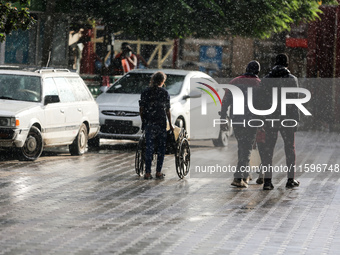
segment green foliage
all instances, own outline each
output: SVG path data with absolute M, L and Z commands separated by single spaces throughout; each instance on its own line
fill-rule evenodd
M 17 29 L 25 30 L 29 29 L 35 22 L 34 18 L 30 14 L 26 6 L 29 2 L 28 0 L 8 1 L 4 1 L 0 0 L 0 42 L 4 41 L 7 35 L 10 35 L 12 31 L 19 30 Z
M 94 18 L 109 26 L 111 32 L 123 31 L 134 36 L 145 39 L 158 40 L 166 38 L 179 38 L 188 36 L 207 37 L 224 34 L 263 38 L 269 37 L 273 33 L 289 30 L 292 23 L 297 23 L 303 21 L 309 22 L 316 19 L 321 12 L 319 8 L 321 0 L 164 0 L 160 1 L 148 0 L 126 0 L 122 1 L 110 0 L 72 0 L 68 2 L 71 13 L 87 13 L 86 17 Z M 337 0 L 324 0 L 321 4 L 337 4 Z
M 122 1 L 112 0 L 47 0 L 42 2 L 54 1 L 56 5 L 55 12 L 67 12 L 78 22 L 85 23 L 89 20 L 94 19 L 104 24 L 108 25 L 110 32 L 122 31 L 132 36 L 144 39 L 155 40 L 161 40 L 167 38 L 180 38 L 190 36 L 210 38 L 217 35 L 237 35 L 251 37 L 265 38 L 275 33 L 290 29 L 290 24 L 304 21 L 308 22 L 316 19 L 321 12 L 319 8 L 321 1 L 317 0 L 157 0 L 126 0 Z M 20 0 L 6 1 L 0 0 L 0 41 L 4 40 L 5 36 L 18 29 L 26 30 L 35 23 L 26 7 L 30 0 Z M 337 0 L 324 0 L 321 4 L 337 4 Z

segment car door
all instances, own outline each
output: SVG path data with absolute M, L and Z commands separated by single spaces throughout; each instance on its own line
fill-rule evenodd
M 66 77 L 66 79 L 70 86 L 77 102 L 77 110 L 82 113 L 82 120 L 84 120 L 80 122 L 86 121 L 85 120 L 89 122 L 90 129 L 89 132 L 90 135 L 97 132 L 99 128 L 99 111 L 97 103 L 96 103 L 87 87 L 80 77 Z
M 78 133 L 82 119 L 82 108 L 79 104 L 73 91 L 71 85 L 67 81 L 66 77 L 55 77 L 54 80 L 58 89 L 61 103 L 66 106 L 64 110 L 65 118 L 65 130 L 63 139 L 70 143 L 74 140 Z
M 61 144 L 66 142 L 65 136 L 66 124 L 66 117 L 65 112 L 67 107 L 68 106 L 61 102 L 54 103 L 50 103 L 44 106 L 45 118 L 45 123 L 43 123 L 42 135 L 43 135 L 45 145 Z M 43 91 L 44 97 L 49 96 L 60 96 L 56 85 L 52 77 L 43 79 Z
M 219 127 L 214 126 L 214 120 L 220 119 L 219 112 L 221 109 L 221 102 L 220 104 L 221 95 L 220 90 L 216 87 L 217 84 L 212 78 L 195 76 L 191 78 L 190 83 L 190 135 L 192 139 L 217 139 L 219 135 Z

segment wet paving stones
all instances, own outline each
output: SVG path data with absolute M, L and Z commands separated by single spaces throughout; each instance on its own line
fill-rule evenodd
M 61 151 L 46 154 L 34 162 L 20 162 L 9 155 L 0 157 L 0 254 L 294 254 L 339 254 L 340 248 L 340 171 L 310 172 L 302 171 L 297 173 L 297 179 L 301 181 L 300 187 L 286 190 L 286 173 L 274 173 L 273 178 L 274 190 L 264 192 L 261 185 L 256 185 L 256 173 L 246 190 L 230 186 L 232 174 L 209 178 L 188 177 L 181 180 L 176 176 L 174 155 L 167 155 L 164 164 L 164 172 L 167 177 L 163 180 L 146 180 L 136 175 L 134 169 L 135 145 L 129 142 L 116 144 L 109 142 L 101 147 L 99 151 L 89 151 L 84 157 L 74 157 Z M 298 132 L 296 136 L 297 165 L 314 164 L 325 164 L 334 166 L 340 163 L 340 136 L 335 133 L 307 132 Z M 192 166 L 207 158 L 223 157 L 225 163 L 235 165 L 237 156 L 236 141 L 232 138 L 227 148 L 214 148 L 211 142 L 191 142 Z M 282 140 L 279 140 L 274 155 L 275 164 L 279 165 L 285 162 Z

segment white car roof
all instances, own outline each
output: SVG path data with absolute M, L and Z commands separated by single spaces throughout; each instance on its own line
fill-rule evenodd
M 79 77 L 79 75 L 77 73 L 73 72 L 71 72 L 67 69 L 46 69 L 30 70 L 10 69 L 1 69 L 1 66 L 0 69 L 0 74 L 5 74 L 20 75 L 29 76 L 48 77 L 66 76 L 70 76 Z

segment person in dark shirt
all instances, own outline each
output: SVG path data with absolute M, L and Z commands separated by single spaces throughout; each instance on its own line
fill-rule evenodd
M 294 88 L 299 88 L 298 79 L 293 75 L 292 75 L 288 69 L 289 60 L 287 55 L 283 53 L 277 55 L 275 65 L 269 73 L 262 79 L 261 88 L 263 89 L 261 102 L 262 106 L 260 108 L 265 109 L 269 109 L 273 103 L 272 92 L 273 88 L 278 88 L 278 98 L 277 109 L 271 114 L 266 116 L 267 119 L 277 120 L 274 125 L 267 122 L 264 128 L 265 130 L 265 143 L 261 144 L 259 148 L 262 164 L 262 166 L 268 168 L 265 172 L 263 190 L 272 190 L 274 187 L 272 183 L 272 164 L 274 151 L 279 131 L 284 142 L 284 148 L 286 156 L 286 165 L 288 169 L 287 174 L 287 178 L 286 188 L 292 188 L 300 186 L 300 182 L 295 179 L 296 158 L 295 147 L 295 133 L 298 127 L 293 124 L 300 122 L 300 115 L 298 107 L 292 103 L 287 106 L 287 111 L 286 115 L 281 115 L 281 88 L 289 87 Z M 286 98 L 293 99 L 299 98 L 297 93 L 288 93 Z M 291 121 L 285 121 L 286 126 L 279 125 L 285 118 Z
M 139 102 L 140 106 L 140 114 L 142 122 L 142 129 L 145 130 L 146 147 L 145 164 L 145 172 L 144 179 L 152 179 L 151 170 L 151 166 L 154 150 L 154 145 L 157 144 L 158 151 L 156 171 L 156 179 L 163 179 L 165 174 L 161 173 L 166 147 L 166 142 L 167 132 L 166 134 L 167 118 L 171 130 L 174 130 L 171 124 L 170 103 L 170 94 L 163 88 L 166 78 L 166 74 L 160 71 L 153 74 L 150 82 L 150 86 L 143 91 Z
M 236 171 L 234 174 L 234 178 L 231 185 L 242 188 L 247 188 L 249 180 L 250 180 L 249 171 L 244 171 L 249 165 L 250 157 L 252 146 L 255 140 L 257 128 L 253 127 L 233 124 L 234 133 L 238 144 L 238 161 Z M 242 90 L 243 94 L 247 97 L 247 93 L 249 87 L 254 89 L 259 87 L 261 82 L 258 76 L 260 69 L 260 63 L 254 60 L 249 62 L 246 69 L 246 73 L 233 79 L 230 84 L 237 86 L 238 88 Z M 255 116 L 248 110 L 248 106 L 245 101 L 245 106 L 246 112 L 242 115 L 233 115 L 233 98 L 232 93 L 228 90 L 226 90 L 224 97 L 222 101 L 221 115 L 221 119 L 226 119 L 227 113 L 229 107 L 231 108 L 230 113 L 231 113 L 230 117 L 234 123 L 241 123 L 246 122 Z

